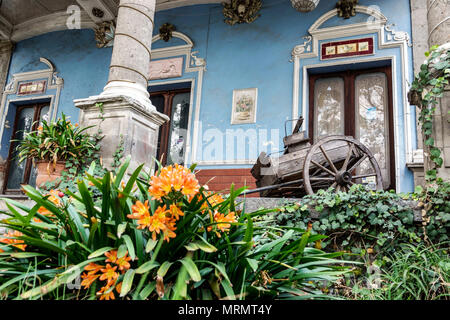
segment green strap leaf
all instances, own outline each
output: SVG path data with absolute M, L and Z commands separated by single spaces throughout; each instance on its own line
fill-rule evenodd
M 188 257 L 184 257 L 183 259 L 179 260 L 183 265 L 186 269 L 193 281 L 197 282 L 201 280 L 201 276 L 196 265 L 192 260 L 192 259 Z
M 129 269 L 125 274 L 121 290 L 120 297 L 122 297 L 126 296 L 129 291 L 130 291 L 133 281 L 135 273 L 135 270 L 131 269 Z

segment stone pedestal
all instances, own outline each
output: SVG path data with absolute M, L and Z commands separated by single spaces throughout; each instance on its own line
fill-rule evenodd
M 156 156 L 159 130 L 160 125 L 169 120 L 167 116 L 158 112 L 151 103 L 147 89 L 149 72 L 151 43 L 155 8 L 155 0 L 120 0 L 108 82 L 101 94 L 85 99 L 79 99 L 74 101 L 76 107 L 81 108 L 80 121 L 81 126 L 97 126 L 90 129 L 92 133 L 97 131 L 99 125 L 104 137 L 101 143 L 101 154 L 104 166 L 110 169 L 115 154 L 123 138 L 123 157 L 131 155 L 130 169 L 133 170 L 144 162 L 148 169 Z M 101 109 L 95 104 L 102 103 Z
M 150 108 L 138 100 L 136 100 L 129 96 L 120 95 L 116 96 L 100 96 L 102 95 L 84 99 L 74 100 L 75 106 L 81 109 L 80 118 L 80 122 L 84 126 L 96 126 L 90 129 L 90 133 L 96 133 L 100 127 L 104 137 L 100 144 L 103 164 L 106 168 L 111 168 L 114 155 L 122 140 L 124 149 L 123 154 L 124 157 L 131 155 L 130 171 L 134 169 L 144 162 L 147 169 L 153 164 L 153 157 L 156 157 L 159 128 L 162 124 L 168 120 L 168 117 L 156 111 L 154 107 Z M 95 104 L 102 103 L 102 110 Z

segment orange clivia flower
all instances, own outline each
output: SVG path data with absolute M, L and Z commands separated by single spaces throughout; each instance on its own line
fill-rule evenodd
M 221 203 L 225 201 L 223 197 L 220 194 L 216 193 L 208 192 L 206 193 L 207 197 L 207 200 L 204 202 L 203 203 L 201 207 L 202 211 L 202 213 L 205 213 L 208 208 L 209 210 L 209 205 L 212 205 L 210 206 L 214 207 Z M 202 200 L 202 195 L 200 195 L 200 199 L 198 200 Z
M 131 264 L 127 261 L 131 261 L 131 257 L 128 257 L 128 250 L 125 254 L 125 255 L 119 258 L 117 256 L 117 250 L 112 250 L 110 251 L 105 253 L 105 255 L 108 258 L 104 261 L 106 262 L 110 262 L 116 264 L 119 268 L 120 271 L 125 271 L 129 269 Z
M 96 279 L 100 276 L 99 274 L 83 273 L 81 276 L 81 278 L 84 280 L 81 282 L 81 286 L 84 286 L 84 289 L 88 289 Z
M 231 223 L 233 223 L 237 222 L 236 215 L 235 217 L 235 212 L 231 212 L 226 215 L 222 213 L 221 213 L 216 210 L 214 214 L 214 220 L 217 224 L 213 226 L 209 226 L 208 226 L 207 230 L 209 231 L 213 230 L 213 227 L 215 227 L 215 229 L 219 230 L 222 232 L 228 232 L 231 227 Z M 219 238 L 221 237 L 220 233 L 216 230 L 216 234 Z
M 179 209 L 177 205 L 171 204 L 169 209 L 170 215 L 171 213 L 172 218 L 175 218 L 175 220 L 179 220 L 179 217 L 184 215 L 184 213 Z
M 100 291 L 97 292 L 97 295 L 100 295 L 100 300 L 114 300 L 115 298 L 113 290 L 109 291 L 110 290 L 110 286 L 107 285 L 107 286 L 102 287 Z M 107 292 L 108 291 L 110 292 Z
M 167 227 L 165 224 L 167 219 L 166 214 L 166 205 L 162 206 L 164 207 L 158 207 L 158 208 L 155 212 L 150 218 L 148 227 L 150 232 L 152 232 L 152 239 L 156 241 L 156 234 L 160 234 L 160 231 L 164 231 Z
M 117 268 L 117 266 L 111 267 L 110 263 L 109 265 L 108 263 L 104 269 L 101 269 L 102 274 L 103 273 L 100 277 L 100 280 L 106 280 L 109 282 L 107 283 L 113 282 L 118 278 L 119 274 L 116 272 L 115 271 Z
M 149 194 L 152 195 L 153 199 L 161 200 L 161 198 L 167 195 L 172 192 L 180 192 L 184 195 L 189 196 L 195 195 L 198 191 L 200 187 L 198 182 L 193 173 L 187 168 L 178 164 L 167 166 L 161 169 L 160 175 L 155 175 L 151 177 L 151 184 L 149 190 Z
M 92 262 L 90 263 L 84 267 L 84 270 L 89 272 L 89 274 L 94 274 L 101 270 L 101 269 L 105 268 L 105 266 L 99 265 L 95 263 Z
M 148 200 L 146 200 L 144 204 L 142 202 L 138 201 L 137 201 L 135 205 L 132 205 L 132 213 L 131 215 L 127 215 L 128 218 L 133 219 L 139 219 L 146 215 L 147 214 L 149 214 L 149 209 Z
M 10 229 L 4 238 L 0 238 L 0 243 L 11 245 L 23 251 L 25 251 L 25 249 L 27 246 L 23 240 L 17 239 L 16 238 L 21 236 L 24 235 L 20 232 L 16 230 L 13 231 L 11 230 Z
M 121 283 L 117 284 L 115 288 L 118 293 L 120 294 L 121 292 L 123 282 L 119 282 Z

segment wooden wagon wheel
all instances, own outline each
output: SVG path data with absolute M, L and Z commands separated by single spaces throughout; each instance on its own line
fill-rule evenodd
M 310 195 L 314 194 L 313 188 L 315 183 L 320 188 L 333 187 L 337 191 L 347 191 L 351 185 L 355 184 L 354 180 L 370 177 L 376 177 L 376 189 L 380 191 L 383 187 L 383 183 L 380 168 L 372 152 L 360 142 L 351 137 L 345 136 L 327 136 L 319 141 L 311 147 L 305 158 L 303 170 L 303 182 L 305 190 Z M 337 164 L 332 161 L 334 155 L 328 153 L 324 145 L 333 141 L 346 141 L 349 147 L 342 165 L 339 165 L 340 168 L 336 168 Z M 371 172 L 367 173 L 354 175 L 355 170 L 367 159 L 369 159 Z M 323 161 L 315 161 L 319 158 L 323 159 Z M 311 175 L 310 170 L 315 170 Z

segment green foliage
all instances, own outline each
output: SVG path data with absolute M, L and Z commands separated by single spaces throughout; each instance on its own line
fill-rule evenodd
M 127 158 L 123 165 L 113 172 L 107 172 L 101 176 L 94 176 L 95 164 L 91 165 L 88 173 L 75 181 L 77 191 L 48 196 L 29 186 L 23 186 L 27 196 L 37 203 L 31 209 L 14 200 L 6 199 L 9 210 L 3 213 L 10 217 L 0 222 L 0 226 L 23 233 L 13 239 L 26 243 L 26 251 L 20 251 L 14 246 L 0 244 L 0 287 L 0 291 L 4 297 L 20 299 L 95 299 L 104 282 L 96 279 L 88 290 L 70 287 L 89 263 L 105 264 L 105 255 L 112 250 L 117 250 L 117 257 L 131 257 L 130 266 L 106 292 L 112 292 L 117 284 L 121 283 L 120 298 L 141 300 L 150 299 L 244 299 L 265 298 L 300 299 L 325 297 L 317 287 L 319 281 L 328 280 L 333 281 L 347 271 L 342 265 L 343 261 L 335 259 L 343 253 L 326 253 L 309 245 L 324 238 L 296 228 L 274 227 L 256 219 L 267 214 L 268 209 L 250 213 L 236 211 L 235 199 L 244 190 L 231 188 L 229 196 L 217 203 L 201 188 L 195 196 L 187 198 L 178 191 L 171 191 L 170 196 L 156 200 L 148 193 L 151 177 L 143 172 L 141 165 L 124 181 L 130 158 Z M 164 241 L 165 230 L 153 238 L 153 232 L 147 228 L 141 228 L 135 219 L 130 219 L 137 211 L 135 205 L 147 202 L 152 216 L 165 205 L 176 205 L 183 213 L 176 222 L 176 236 Z M 216 218 L 216 214 L 228 215 L 236 214 L 236 220 L 229 223 L 228 228 Z
M 448 86 L 450 77 L 450 50 L 433 46 L 430 52 L 426 52 L 427 59 L 421 67 L 421 71 L 416 75 L 411 87 L 410 95 L 415 97 L 412 103 L 417 105 L 420 109 L 419 121 L 421 125 L 425 141 L 425 148 L 429 151 L 424 155 L 432 161 L 434 167 L 428 168 L 425 176 L 426 180 L 432 182 L 437 178 L 437 169 L 441 167 L 443 162 L 439 148 L 435 147 L 435 142 L 432 137 L 433 127 L 433 117 L 438 101 L 443 95 L 445 87 Z
M 388 258 L 385 267 L 369 279 L 364 279 L 354 286 L 352 290 L 351 298 L 361 300 L 365 299 L 376 300 L 425 300 L 450 299 L 450 258 L 448 250 L 449 243 L 442 243 L 446 248 L 437 248 L 433 246 L 417 245 L 406 244 L 401 246 L 398 251 Z M 369 288 L 366 283 L 370 283 Z
M 449 183 L 442 183 L 442 187 L 437 188 L 428 203 L 428 219 L 425 226 L 419 225 L 413 222 L 413 208 L 418 205 L 412 201 L 419 198 L 423 198 L 421 194 L 410 195 L 381 191 L 369 191 L 359 184 L 351 187 L 348 193 L 321 190 L 314 195 L 305 197 L 298 203 L 286 206 L 278 213 L 272 217 L 278 224 L 301 228 L 305 228 L 312 212 L 319 215 L 317 221 L 311 221 L 313 233 L 320 233 L 329 236 L 327 239 L 323 240 L 320 246 L 329 250 L 344 250 L 350 253 L 365 255 L 370 254 L 372 260 L 377 259 L 382 260 L 386 254 L 394 252 L 400 243 L 410 243 L 415 244 L 425 240 L 436 243 L 448 240 L 450 225 L 449 212 Z
M 80 162 L 89 157 L 95 148 L 95 143 L 92 137 L 85 131 L 91 127 L 82 128 L 72 124 L 63 113 L 62 117 L 55 122 L 48 123 L 46 120 L 43 120 L 42 125 L 39 129 L 25 134 L 23 140 L 17 140 L 18 144 L 17 148 L 19 160 L 21 162 L 29 158 L 37 160 L 54 161 L 64 161 L 73 158 L 77 158 Z

